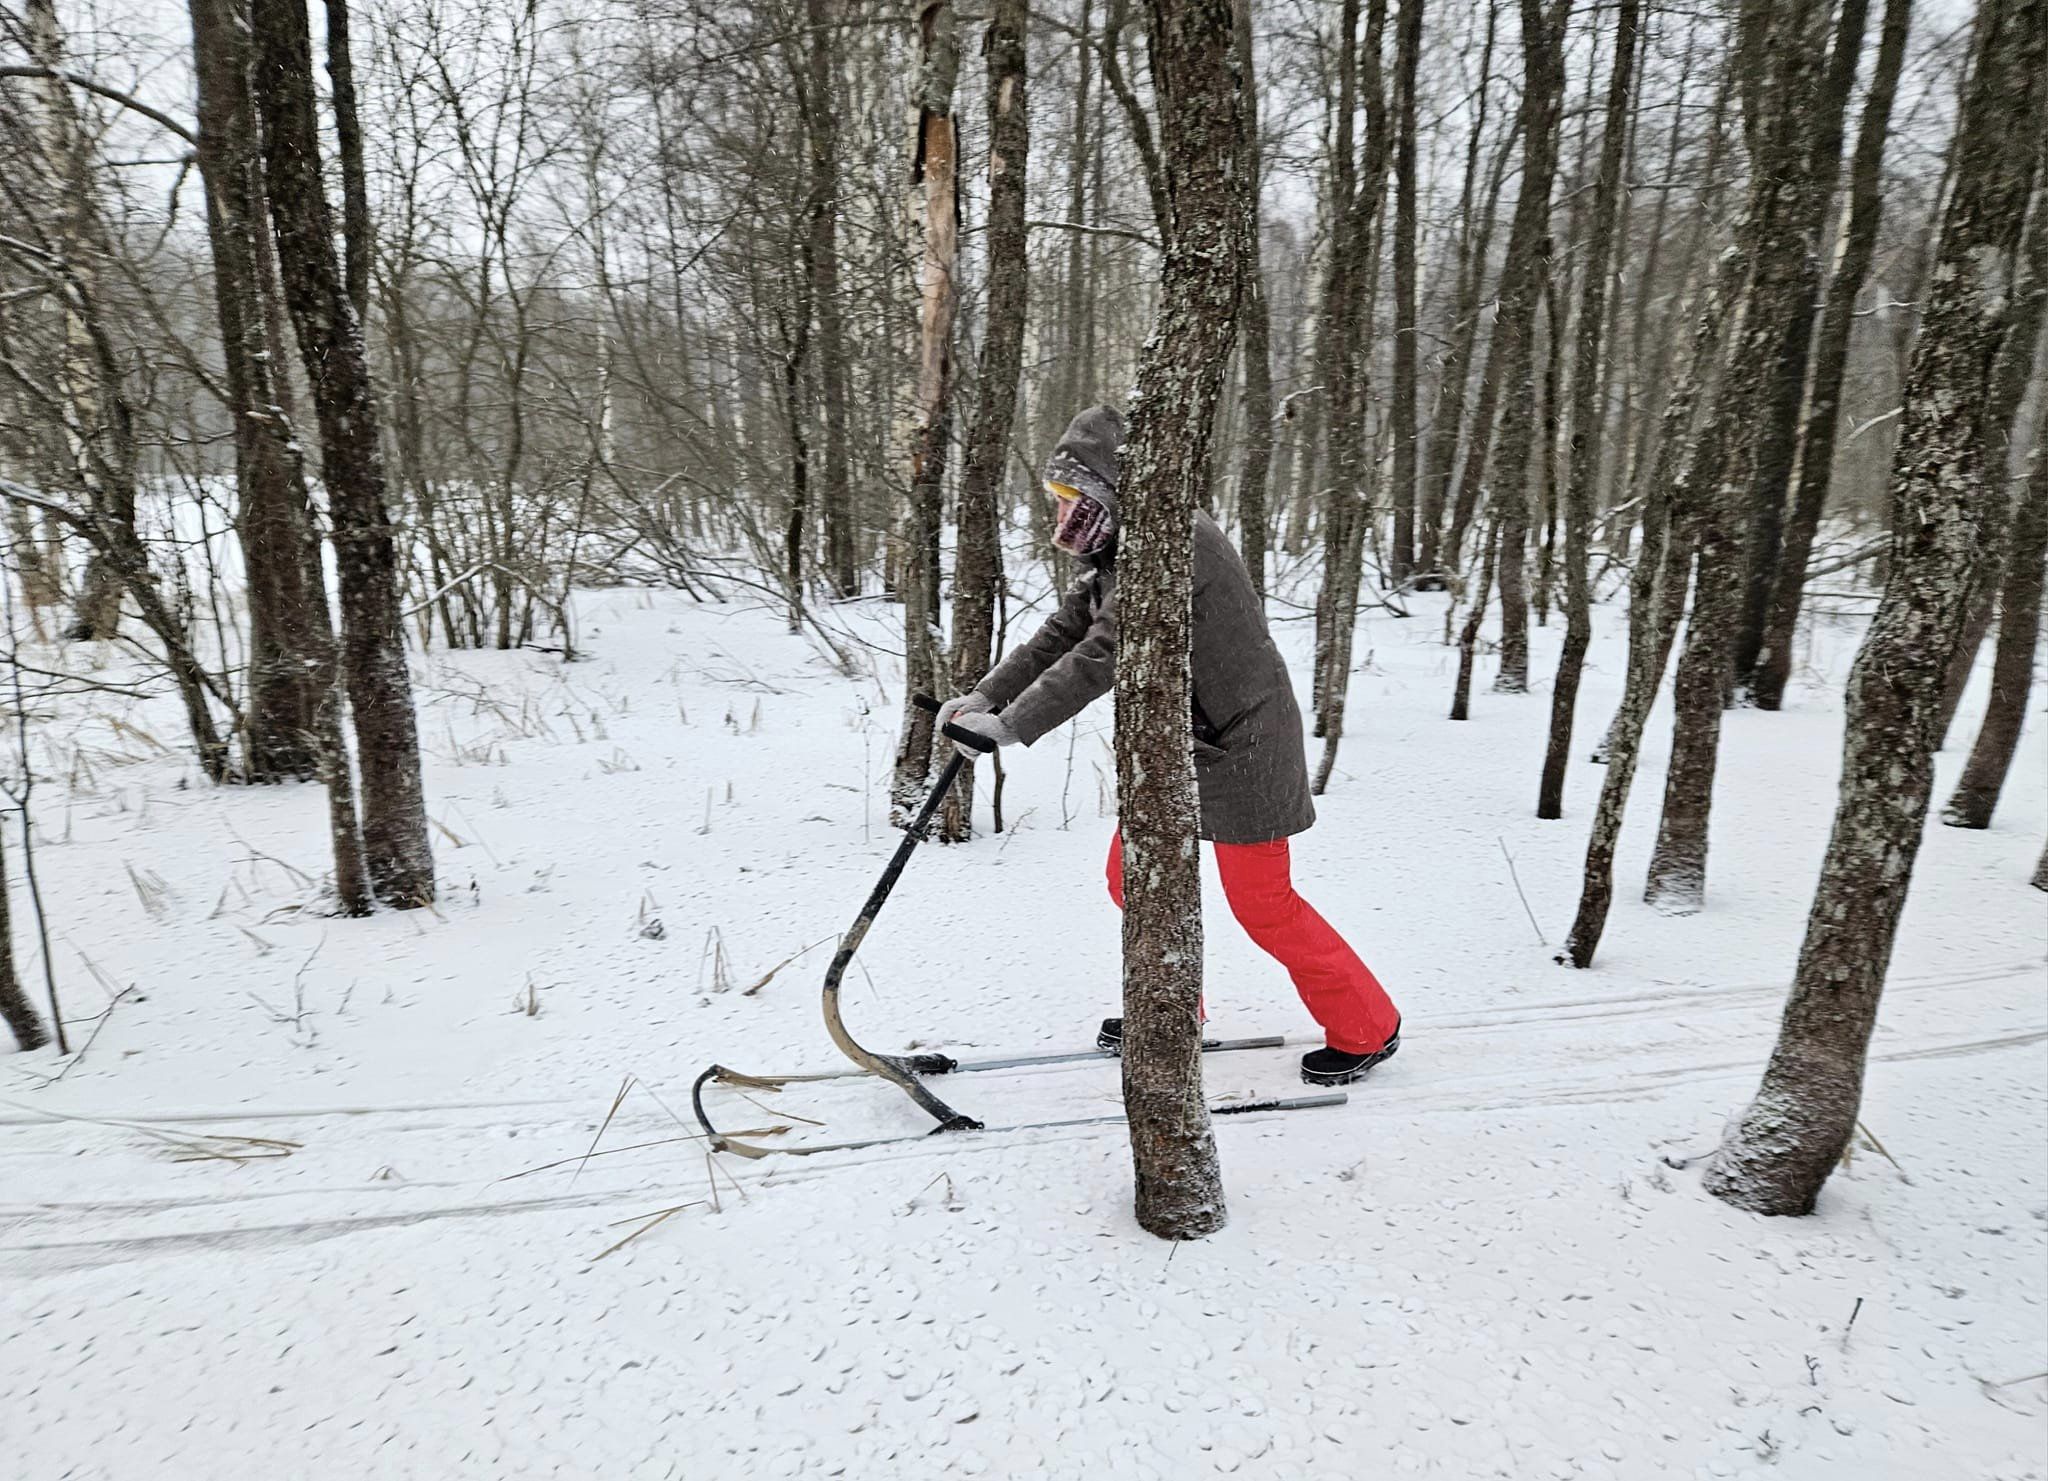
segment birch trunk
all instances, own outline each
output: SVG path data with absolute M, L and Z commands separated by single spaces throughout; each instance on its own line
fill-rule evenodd
M 952 330 L 957 308 L 958 142 L 952 107 L 960 57 L 956 14 L 948 0 L 936 0 L 916 7 L 921 47 L 916 141 L 910 177 L 922 204 L 919 352 L 909 463 L 910 501 L 905 520 L 899 579 L 905 608 L 906 678 L 902 728 L 894 769 L 892 811 L 903 818 L 916 809 L 929 777 L 934 746 L 933 717 L 910 702 L 916 691 L 936 693 L 943 687 L 942 640 L 939 628 L 938 549 L 952 400 Z
M 1003 578 L 999 540 L 1001 506 L 1014 420 L 1028 306 L 1028 265 L 1026 235 L 1026 183 L 1029 145 L 1026 40 L 1028 13 L 1024 0 L 993 0 L 984 50 L 988 67 L 989 187 L 987 318 L 977 376 L 977 404 L 966 447 L 964 473 L 957 501 L 957 544 L 954 569 L 952 677 L 955 693 L 967 693 L 992 663 L 997 597 Z M 972 762 L 946 804 L 942 836 L 960 842 L 971 832 Z

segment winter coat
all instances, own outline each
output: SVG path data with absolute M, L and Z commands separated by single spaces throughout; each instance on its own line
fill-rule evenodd
M 1209 514 L 1197 511 L 1193 549 L 1192 729 L 1203 838 L 1234 844 L 1265 842 L 1304 831 L 1314 822 L 1299 711 L 1286 667 L 1270 635 L 1261 605 L 1238 553 Z M 1032 638 L 1002 661 L 977 687 L 1026 745 L 1058 727 L 1113 687 L 1116 638 L 1114 547 L 1070 589 L 1061 605 Z M 1046 480 L 1068 484 L 1116 511 L 1116 458 L 1125 436 L 1121 417 L 1101 406 L 1077 416 L 1046 466 Z

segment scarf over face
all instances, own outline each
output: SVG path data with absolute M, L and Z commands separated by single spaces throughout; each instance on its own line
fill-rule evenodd
M 1105 558 L 1117 531 L 1119 462 L 1126 435 L 1124 419 L 1114 408 L 1098 406 L 1077 414 L 1047 460 L 1041 477 L 1062 498 L 1053 540 L 1058 548 L 1076 556 Z

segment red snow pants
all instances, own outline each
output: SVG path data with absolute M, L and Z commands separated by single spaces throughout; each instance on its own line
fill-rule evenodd
M 1383 1047 L 1399 1024 L 1399 1014 L 1383 987 L 1343 938 L 1292 888 L 1289 843 L 1285 838 L 1252 844 L 1213 844 L 1226 897 L 1234 916 L 1256 944 L 1284 966 L 1309 1013 L 1324 1030 L 1328 1047 L 1349 1054 L 1369 1054 Z M 1120 910 L 1124 904 L 1122 842 L 1119 829 L 1111 841 L 1106 870 L 1109 893 Z

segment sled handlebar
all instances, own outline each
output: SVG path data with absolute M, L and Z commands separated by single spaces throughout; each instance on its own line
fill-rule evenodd
M 986 754 L 997 749 L 996 742 L 978 734 L 949 723 L 941 727 L 941 732 L 946 738 L 978 752 Z M 922 693 L 915 693 L 910 697 L 916 707 L 929 713 L 937 713 L 941 707 L 941 702 L 933 696 Z

